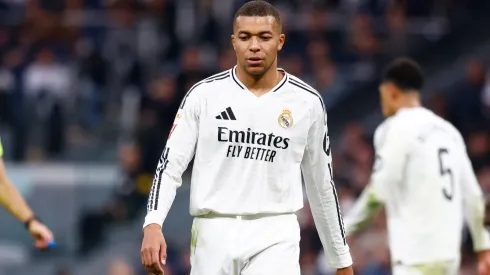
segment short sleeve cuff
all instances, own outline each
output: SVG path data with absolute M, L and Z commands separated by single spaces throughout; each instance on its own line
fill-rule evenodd
M 478 241 L 478 239 L 473 242 L 474 244 L 474 250 L 475 252 L 479 252 L 487 250 L 490 250 L 490 234 L 486 231 L 484 232 L 483 232 L 481 237 Z

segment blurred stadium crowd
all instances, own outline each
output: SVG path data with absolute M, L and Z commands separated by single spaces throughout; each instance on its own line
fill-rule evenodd
M 88 255 L 104 244 L 108 224 L 130 220 L 140 223 L 152 177 L 180 101 L 190 86 L 207 76 L 232 67 L 235 63 L 234 53 L 230 46 L 233 13 L 245 0 L 106 0 L 0 0 L 0 133 L 6 149 L 6 160 L 19 163 L 76 162 L 120 162 L 124 175 L 112 201 L 105 208 L 79 214 L 80 247 L 77 256 Z M 484 1 L 388 0 L 278 0 L 272 1 L 281 11 L 286 27 L 286 45 L 280 57 L 279 66 L 309 83 L 322 94 L 327 105 L 331 109 L 355 87 L 376 81 L 384 64 L 394 57 L 423 50 L 449 33 L 456 26 L 483 12 Z M 490 71 L 481 60 L 471 60 L 466 65 L 464 79 L 446 91 L 432 95 L 427 102 L 430 108 L 456 125 L 466 139 L 470 156 L 482 188 L 490 194 Z M 350 121 L 335 137 L 337 145 L 334 149 L 334 170 L 342 211 L 346 213 L 369 179 L 372 162 L 372 131 L 357 121 Z M 390 274 L 390 261 L 387 247 L 384 215 L 380 215 L 369 229 L 350 241 L 358 275 Z M 305 209 L 298 214 L 302 228 L 301 253 L 302 275 L 330 274 L 307 203 Z M 184 247 L 170 247 L 167 274 L 189 275 L 188 250 Z M 133 259 L 114 262 L 110 274 L 125 275 L 144 274 L 138 263 L 139 251 L 135 250 Z M 474 258 L 471 253 L 471 240 L 464 245 L 463 274 L 473 274 Z M 59 274 L 72 274 L 70 270 L 62 270 Z

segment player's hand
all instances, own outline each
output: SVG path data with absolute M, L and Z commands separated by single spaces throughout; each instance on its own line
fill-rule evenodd
M 478 252 L 478 275 L 490 275 L 490 250 L 486 250 L 484 251 Z
M 352 266 L 348 266 L 350 267 L 339 269 L 337 269 L 336 274 L 337 275 L 352 275 L 354 274 Z
M 30 224 L 28 230 L 31 235 L 35 241 L 35 243 L 34 244 L 36 248 L 41 249 L 47 249 L 50 245 L 54 243 L 54 239 L 53 234 L 47 226 L 36 220 L 33 220 Z
M 142 244 L 141 253 L 142 263 L 148 273 L 152 275 L 160 275 L 164 274 L 162 265 L 166 265 L 167 251 L 167 246 L 160 225 L 156 224 L 152 224 L 144 227 L 144 236 Z

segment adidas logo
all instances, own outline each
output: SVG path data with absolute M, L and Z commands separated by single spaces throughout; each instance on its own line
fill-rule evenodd
M 221 114 L 217 116 L 216 115 L 216 119 L 223 120 L 236 120 L 236 118 L 231 108 L 232 107 L 227 107 L 225 111 L 221 112 Z

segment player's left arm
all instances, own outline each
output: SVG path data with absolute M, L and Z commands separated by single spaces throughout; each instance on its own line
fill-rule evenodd
M 464 208 L 464 215 L 469 228 L 473 243 L 473 248 L 478 256 L 478 275 L 490 274 L 490 235 L 484 224 L 485 218 L 485 199 L 472 168 L 471 162 L 465 150 L 463 150 L 462 157 L 462 172 L 460 180 L 462 185 L 462 192 Z M 461 143 L 465 149 L 463 141 Z
M 333 180 L 332 171 L 332 158 L 327 126 L 326 115 L 319 100 L 312 110 L 312 114 L 313 122 L 308 133 L 307 143 L 301 166 L 307 194 L 315 223 L 321 241 L 326 253 L 328 262 L 333 268 L 340 269 L 348 267 L 352 265 L 352 260 L 346 238 L 339 204 Z
M 490 249 L 490 235 L 484 224 L 485 214 L 485 199 L 472 168 L 471 162 L 466 152 L 463 152 L 462 161 L 462 174 L 460 179 L 462 186 L 462 193 L 464 205 L 464 215 L 469 228 L 470 234 L 472 235 L 474 251 L 477 252 Z

